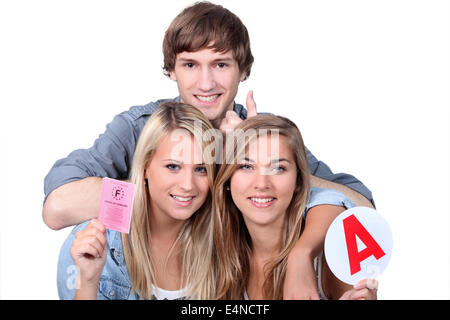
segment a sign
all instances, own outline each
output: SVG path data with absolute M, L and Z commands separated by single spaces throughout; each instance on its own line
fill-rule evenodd
M 106 228 L 125 233 L 129 233 L 132 211 L 134 198 L 135 188 L 134 184 L 118 180 L 107 178 L 103 178 L 102 185 L 98 219 L 103 223 Z
M 386 221 L 376 210 L 365 207 L 354 207 L 343 212 L 333 221 L 328 230 L 326 235 L 324 248 L 326 260 L 330 269 L 337 278 L 344 282 L 352 285 L 363 279 L 369 278 L 376 279 L 385 269 L 391 257 L 393 241 L 391 229 Z

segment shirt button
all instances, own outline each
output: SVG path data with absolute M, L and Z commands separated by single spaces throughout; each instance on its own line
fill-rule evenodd
M 110 296 L 114 296 L 115 295 L 115 291 L 113 290 L 112 289 L 109 293 Z
M 118 250 L 116 254 L 119 259 L 121 256 L 121 252 L 120 253 Z

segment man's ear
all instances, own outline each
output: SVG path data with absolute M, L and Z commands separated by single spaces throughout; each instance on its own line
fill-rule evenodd
M 173 81 L 177 81 L 176 76 L 174 71 L 173 70 L 169 72 L 170 77 Z
M 240 76 L 240 80 L 241 82 L 245 80 L 247 77 L 247 73 L 245 72 L 241 72 Z

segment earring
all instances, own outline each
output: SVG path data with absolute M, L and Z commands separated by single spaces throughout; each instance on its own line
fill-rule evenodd
M 227 186 L 226 189 L 228 191 L 230 191 L 230 186 Z

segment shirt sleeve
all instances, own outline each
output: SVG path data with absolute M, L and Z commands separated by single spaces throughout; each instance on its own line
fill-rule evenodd
M 323 162 L 318 160 L 309 150 L 309 149 L 305 147 L 307 154 L 308 162 L 310 167 L 310 171 L 312 175 L 346 186 L 359 193 L 368 199 L 372 204 L 375 208 L 375 203 L 371 192 L 363 183 L 353 176 L 349 174 L 343 173 L 333 173 L 329 167 Z
M 356 206 L 355 205 L 352 200 L 348 198 L 343 194 L 335 190 L 311 187 L 310 196 L 309 200 L 306 206 L 304 214 L 310 209 L 315 206 L 320 205 L 332 205 L 344 207 L 348 209 Z
M 105 132 L 98 137 L 91 148 L 87 149 L 79 149 L 72 152 L 65 158 L 59 160 L 55 163 L 46 177 L 44 183 L 45 200 L 50 193 L 55 189 L 64 184 L 93 176 L 102 177 L 108 177 L 116 179 L 124 179 L 128 177 L 128 173 L 132 160 L 138 136 L 137 130 L 131 116 L 126 111 L 116 116 L 111 123 L 108 124 Z

